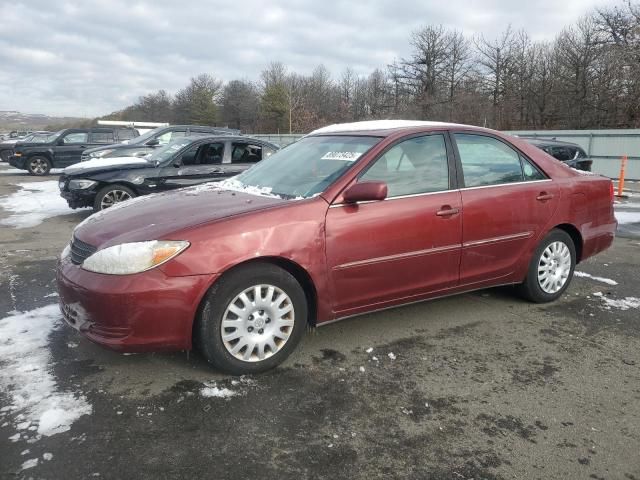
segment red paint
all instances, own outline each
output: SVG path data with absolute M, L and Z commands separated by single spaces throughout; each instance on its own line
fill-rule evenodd
M 462 127 L 456 131 L 485 132 L 513 144 L 549 176 L 549 181 L 465 189 L 361 203 L 348 203 L 342 194 L 356 182 L 358 173 L 394 141 L 415 133 L 447 130 L 447 127 L 422 127 L 350 134 L 385 135 L 384 139 L 361 158 L 353 168 L 318 197 L 297 201 L 285 201 L 239 193 L 207 191 L 194 195 L 173 192 L 146 199 L 128 208 L 115 209 L 79 227 L 74 234 L 82 241 L 101 248 L 121 243 L 157 239 L 188 240 L 191 246 L 174 259 L 153 270 L 131 276 L 112 276 L 87 272 L 65 260 L 58 265 L 58 280 L 61 302 L 86 316 L 81 331 L 91 340 L 122 351 L 190 349 L 192 328 L 201 299 L 220 276 L 238 264 L 257 260 L 285 261 L 302 269 L 311 280 L 317 299 L 317 324 L 394 305 L 496 285 L 522 282 L 539 239 L 558 224 L 577 229 L 583 240 L 581 261 L 611 246 L 616 226 L 610 194 L 611 182 L 603 177 L 578 173 L 529 144 L 518 139 L 480 128 Z M 381 186 L 356 187 L 356 194 L 383 198 Z

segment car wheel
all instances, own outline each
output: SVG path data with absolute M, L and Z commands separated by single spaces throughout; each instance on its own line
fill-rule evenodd
M 129 200 L 137 196 L 133 190 L 123 185 L 110 185 L 100 190 L 95 197 L 93 209 L 96 212 L 106 209 L 118 203 Z
M 6 162 L 8 162 L 11 155 L 11 152 L 7 150 L 4 150 L 0 152 L 0 157 L 1 161 Z
M 28 172 L 33 175 L 39 176 L 43 176 L 48 174 L 51 168 L 51 163 L 47 158 L 40 156 L 34 156 L 29 158 L 27 166 Z
M 222 371 L 236 375 L 256 373 L 268 370 L 283 362 L 295 348 L 306 330 L 308 308 L 305 293 L 296 279 L 288 272 L 272 264 L 262 263 L 248 265 L 231 271 L 216 282 L 207 294 L 201 307 L 194 334 L 199 348 L 209 362 Z
M 555 228 L 541 241 L 532 258 L 525 282 L 520 287 L 521 293 L 529 300 L 536 303 L 542 303 L 554 301 L 561 296 L 568 286 L 572 278 L 576 262 L 576 254 L 574 242 L 566 232 Z

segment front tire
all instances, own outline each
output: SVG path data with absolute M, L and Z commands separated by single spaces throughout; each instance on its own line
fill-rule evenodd
M 288 272 L 274 265 L 266 263 L 258 263 L 244 266 L 225 274 L 207 293 L 200 311 L 194 332 L 197 345 L 208 361 L 220 370 L 233 375 L 253 374 L 266 371 L 280 364 L 292 353 L 302 337 L 306 328 L 308 309 L 305 293 L 296 279 Z
M 45 157 L 41 156 L 33 156 L 28 159 L 27 168 L 28 172 L 32 175 L 39 176 L 43 176 L 48 174 L 51 168 L 51 164 L 49 160 Z
M 520 292 L 527 299 L 536 303 L 546 303 L 558 299 L 568 287 L 572 278 L 576 263 L 576 252 L 574 243 L 571 237 L 563 230 L 554 229 L 541 241 L 533 255 L 525 281 L 520 286 Z
M 129 200 L 137 196 L 133 190 L 123 185 L 117 185 L 104 186 L 97 194 L 94 201 L 93 210 L 96 212 L 106 209 L 118 203 Z
M 11 151 L 7 150 L 4 150 L 0 152 L 0 160 L 4 162 L 8 162 L 11 155 Z

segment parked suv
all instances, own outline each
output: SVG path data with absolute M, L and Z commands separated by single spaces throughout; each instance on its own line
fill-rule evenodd
M 593 161 L 580 146 L 574 143 L 559 141 L 554 139 L 532 138 L 523 138 L 528 142 L 544 151 L 555 158 L 578 170 L 591 171 Z
M 41 143 L 31 142 L 22 142 L 14 145 L 14 154 L 9 158 L 9 163 L 19 169 L 27 170 L 32 175 L 47 175 L 51 168 L 62 168 L 79 162 L 83 151 L 90 147 L 127 141 L 139 136 L 139 132 L 135 129 L 128 127 L 101 127 L 64 129 L 48 137 L 46 141 Z
M 137 157 L 146 155 L 153 152 L 156 148 L 161 147 L 176 139 L 184 137 L 199 137 L 215 135 L 230 135 L 239 134 L 241 131 L 226 128 L 189 125 L 171 125 L 173 126 L 160 127 L 149 131 L 124 145 L 110 145 L 87 149 L 82 156 L 82 161 L 94 158 L 133 156 Z
M 22 143 L 44 143 L 52 133 L 47 131 L 39 131 L 31 133 L 24 137 L 19 137 L 6 139 L 0 143 L 0 161 L 8 162 L 13 153 L 15 145 L 19 142 Z
M 155 192 L 170 190 L 215 180 L 220 180 L 237 175 L 278 150 L 277 145 L 246 136 L 221 135 L 202 137 L 180 137 L 144 157 L 127 157 L 97 158 L 77 164 L 65 169 L 59 181 L 60 195 L 66 199 L 71 208 L 87 207 L 92 206 L 96 212 L 131 198 Z

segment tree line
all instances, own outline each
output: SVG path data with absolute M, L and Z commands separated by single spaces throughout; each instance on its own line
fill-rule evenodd
M 290 70 L 281 62 L 273 62 L 260 73 L 259 80 L 236 79 L 225 83 L 206 73 L 191 79 L 189 85 L 172 95 L 163 90 L 140 97 L 136 103 L 104 118 L 112 119 L 226 126 L 248 132 L 273 133 L 302 133 L 332 123 L 387 118 L 437 120 L 471 124 L 504 130 L 527 129 L 640 128 L 640 4 L 628 0 L 617 6 L 595 10 L 561 32 L 551 41 L 533 41 L 527 32 L 506 27 L 495 39 L 482 35 L 470 37 L 461 32 L 438 25 L 426 25 L 410 35 L 411 54 L 364 76 L 348 68 L 335 77 L 322 64 L 306 76 Z

